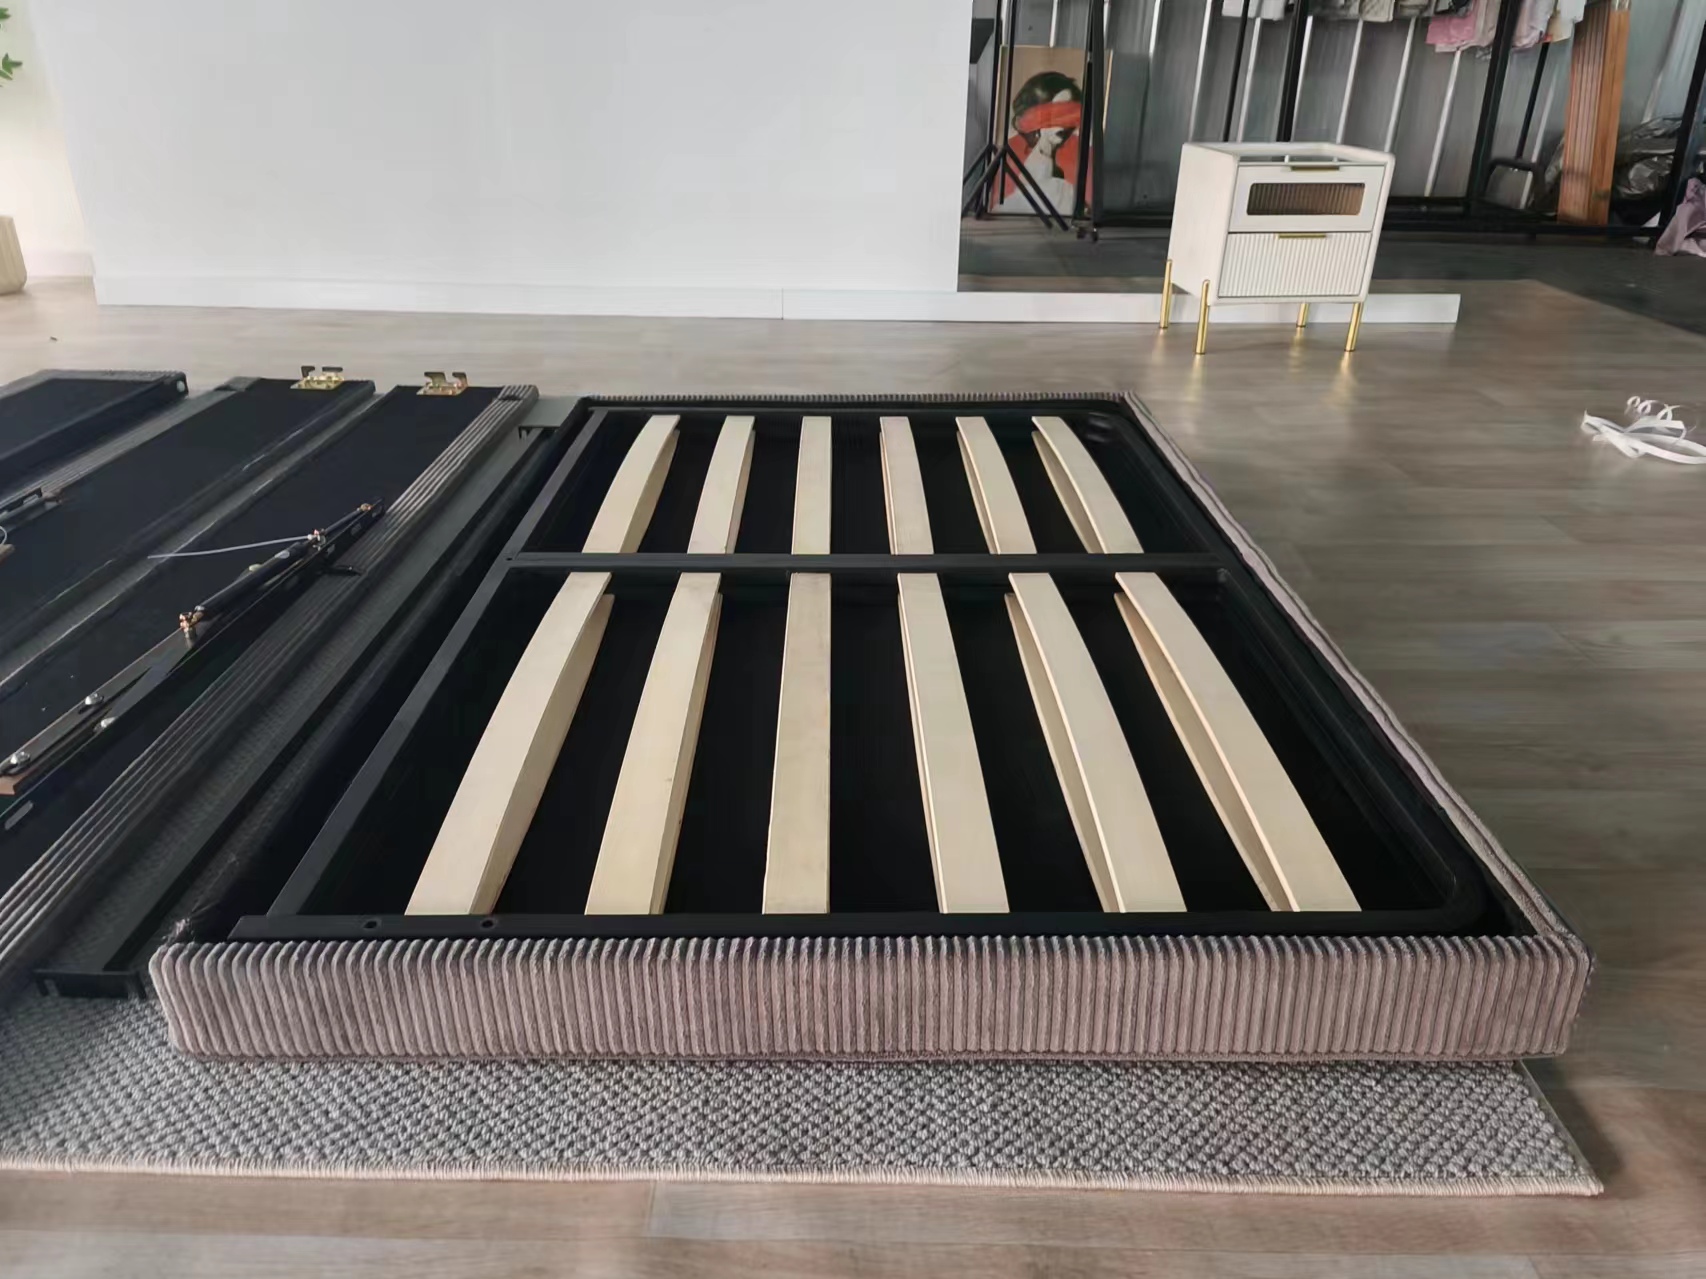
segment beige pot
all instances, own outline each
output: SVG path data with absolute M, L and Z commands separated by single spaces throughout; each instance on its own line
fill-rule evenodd
M 10 216 L 0 216 L 0 295 L 14 293 L 22 290 L 27 280 L 27 273 L 13 220 Z

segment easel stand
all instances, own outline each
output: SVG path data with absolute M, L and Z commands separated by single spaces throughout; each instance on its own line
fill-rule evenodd
M 1003 175 L 1008 177 L 1046 227 L 1069 230 L 1069 223 L 1028 171 L 1010 145 L 1012 56 L 1014 41 L 1013 0 L 1006 0 L 997 6 L 995 39 L 996 61 L 990 97 L 990 120 L 994 123 L 999 112 L 999 128 L 991 129 L 998 141 L 987 142 L 962 179 L 962 187 L 969 185 L 969 192 L 962 206 L 962 216 L 986 217 L 994 201 Z

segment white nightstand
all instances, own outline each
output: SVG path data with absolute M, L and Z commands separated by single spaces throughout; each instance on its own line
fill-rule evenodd
M 1378 151 L 1327 143 L 1191 143 L 1183 146 L 1159 326 L 1169 325 L 1173 284 L 1200 297 L 1196 351 L 1205 351 L 1210 306 L 1223 302 L 1299 302 L 1298 326 L 1306 324 L 1310 302 L 1351 302 L 1354 306 L 1346 349 L 1354 351 L 1391 182 L 1394 156 Z

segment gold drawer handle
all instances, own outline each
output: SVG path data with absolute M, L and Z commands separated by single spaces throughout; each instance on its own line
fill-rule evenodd
M 1289 170 L 1300 172 L 1338 172 L 1342 166 L 1338 164 L 1293 163 L 1286 165 Z
M 1328 233 L 1324 232 L 1278 232 L 1274 235 L 1279 239 L 1328 239 Z

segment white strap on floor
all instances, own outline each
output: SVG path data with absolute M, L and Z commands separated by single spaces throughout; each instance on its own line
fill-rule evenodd
M 1706 464 L 1706 445 L 1687 438 L 1688 426 L 1673 417 L 1676 405 L 1662 405 L 1654 400 L 1631 396 L 1626 405 L 1631 422 L 1625 425 L 1584 413 L 1581 430 L 1596 439 L 1610 444 L 1628 457 L 1648 455 L 1687 465 Z

